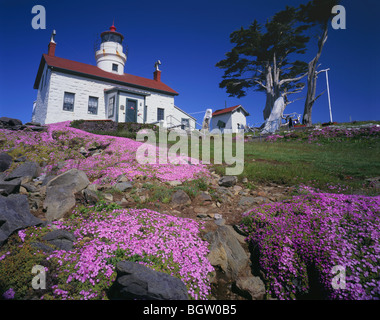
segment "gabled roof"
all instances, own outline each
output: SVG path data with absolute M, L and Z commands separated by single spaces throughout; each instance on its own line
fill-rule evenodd
M 191 118 L 196 121 L 196 118 L 195 118 L 183 110 L 178 107 L 179 106 L 174 105 L 174 109 L 175 108 L 178 110 Z
M 221 109 L 219 109 L 213 112 L 212 117 L 228 113 L 234 113 L 239 108 L 241 108 L 247 117 L 249 114 L 241 105 L 237 105 L 232 107 Z
M 46 54 L 43 54 L 35 81 L 34 85 L 34 89 L 38 89 L 39 84 L 45 64 L 47 64 L 51 69 L 65 73 L 73 74 L 81 76 L 110 82 L 121 85 L 134 87 L 137 88 L 148 89 L 172 95 L 179 95 L 176 91 L 160 81 L 155 80 L 124 73 L 123 75 L 116 74 L 105 71 L 96 66 L 78 62 L 54 56 L 50 56 Z

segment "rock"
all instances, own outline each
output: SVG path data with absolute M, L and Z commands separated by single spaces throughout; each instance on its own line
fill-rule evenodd
M 133 186 L 131 182 L 127 181 L 125 182 L 120 182 L 116 183 L 114 187 L 118 190 L 122 192 L 126 191 L 125 190 L 133 188 Z
M 37 187 L 32 184 L 28 182 L 26 183 L 21 183 L 22 187 L 26 189 L 27 192 L 31 192 L 33 193 L 38 191 Z
M 45 217 L 49 221 L 58 220 L 65 216 L 64 215 L 74 208 L 76 203 L 75 196 L 70 187 L 65 186 L 59 187 L 57 186 L 47 189 L 46 196 L 43 206 L 46 211 Z
M 240 277 L 236 282 L 236 286 L 242 293 L 244 295 L 253 300 L 263 300 L 265 296 L 266 292 L 265 290 L 265 286 L 263 282 L 259 277 L 249 276 L 247 277 Z
M 195 207 L 194 210 L 195 213 L 199 213 L 202 214 L 207 213 L 209 209 L 206 207 Z
M 85 199 L 86 203 L 90 205 L 94 205 L 99 201 L 99 197 L 97 196 L 96 192 L 93 191 L 87 188 L 83 190 L 82 189 L 82 193 Z
M 217 219 L 214 221 L 216 225 L 220 226 L 224 226 L 226 221 L 224 220 L 226 219 Z
M 182 182 L 178 180 L 173 180 L 175 181 L 168 181 L 168 184 L 173 187 L 175 187 L 183 184 L 182 183 Z
M 80 147 L 78 151 L 78 152 L 84 156 L 85 156 L 89 153 L 87 151 L 84 147 Z
M 222 219 L 222 215 L 217 213 L 213 215 L 213 218 L 216 220 Z
M 82 190 L 87 187 L 90 183 L 85 172 L 77 169 L 71 169 L 57 176 L 50 180 L 47 184 L 47 189 L 48 189 L 55 186 L 70 186 L 72 189 L 74 193 Z
M 70 251 L 73 249 L 73 243 L 76 239 L 74 235 L 66 230 L 59 229 L 50 232 L 43 237 L 42 239 L 57 247 L 61 250 Z
M 15 159 L 14 158 L 14 162 L 24 162 L 28 159 L 27 158 L 26 156 L 22 156 L 20 157 L 19 157 Z
M 27 189 L 22 186 L 20 186 L 19 193 L 21 194 L 28 195 L 28 193 Z
M 217 230 L 212 232 L 207 233 L 204 237 L 210 244 L 210 250 L 208 256 L 208 258 L 211 264 L 216 267 L 220 267 L 225 273 L 227 278 L 235 279 L 239 276 L 247 276 L 249 273 L 249 258 L 245 251 L 235 236 L 233 229 L 226 226 L 219 226 Z
M 3 244 L 12 233 L 18 230 L 37 225 L 42 224 L 42 220 L 35 217 L 30 213 L 28 199 L 26 195 L 10 195 L 7 197 L 0 196 L 0 246 L 4 245 Z
M 108 193 L 104 193 L 106 194 L 103 194 L 103 198 L 107 201 L 109 202 L 113 202 L 113 195 Z
M 246 184 L 247 182 L 248 184 L 248 180 L 245 176 L 242 180 L 242 183 Z
M 1 117 L 0 120 L 0 126 L 7 129 L 12 129 L 13 127 L 17 127 L 22 126 L 22 121 L 18 119 L 5 117 Z
M 172 196 L 171 203 L 174 207 L 191 204 L 191 200 L 187 193 L 182 190 L 177 190 Z
M 197 199 L 204 202 L 211 201 L 212 201 L 212 198 L 209 193 L 203 192 L 202 192 L 198 195 Z
M 117 182 L 129 182 L 129 178 L 121 174 L 121 176 L 120 174 L 117 178 Z
M 4 195 L 8 195 L 14 193 L 18 193 L 20 188 L 21 180 L 19 179 L 14 179 L 10 181 L 4 181 L 0 180 L 0 194 Z
M 55 250 L 51 247 L 43 243 L 39 242 L 32 242 L 31 245 L 33 247 L 37 249 L 37 250 L 41 250 L 42 252 L 49 253 L 50 253 Z
M 98 191 L 98 185 L 96 184 L 92 184 L 88 185 L 86 189 L 87 189 L 94 192 Z
M 25 177 L 29 177 L 34 178 L 38 176 L 39 166 L 34 162 L 25 162 L 20 165 L 10 172 L 5 179 L 7 181 L 17 178 Z
M 380 177 L 372 177 L 374 178 L 369 178 L 365 180 L 369 183 L 369 185 L 376 189 L 380 189 Z
M 131 261 L 121 261 L 116 264 L 117 277 L 114 283 L 110 289 L 110 298 L 114 300 L 130 300 L 134 299 L 153 300 L 188 300 L 188 295 L 186 286 L 180 279 L 164 273 L 155 271 L 147 267 Z
M 44 207 L 46 210 L 46 217 L 48 221 L 58 220 L 71 210 L 72 210 L 76 203 L 75 198 L 75 193 L 80 191 L 87 187 L 89 183 L 89 180 L 84 172 L 76 169 L 71 169 L 56 177 L 49 181 L 46 187 L 46 197 L 44 203 Z
M 241 197 L 241 198 L 238 203 L 238 206 L 249 206 L 254 204 L 255 202 L 254 197 L 250 196 L 245 196 Z
M 239 193 L 243 188 L 241 186 L 235 185 L 233 188 L 233 189 L 235 193 Z
M 238 205 L 244 207 L 249 206 L 255 204 L 261 204 L 269 202 L 269 199 L 260 196 L 256 197 L 248 196 L 244 196 L 239 200 Z
M 11 156 L 6 153 L 2 152 L 1 154 L 0 152 L 0 172 L 4 172 L 5 171 L 11 166 L 13 159 Z
M 219 186 L 230 187 L 234 186 L 237 182 L 237 180 L 238 180 L 236 176 L 223 176 L 218 182 Z
M 259 196 L 254 198 L 254 202 L 255 204 L 259 204 L 268 203 L 269 201 L 270 200 L 265 197 Z

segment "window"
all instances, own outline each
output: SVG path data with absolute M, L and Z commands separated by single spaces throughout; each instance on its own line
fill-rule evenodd
M 114 96 L 113 96 L 109 98 L 108 107 L 108 118 L 110 118 L 114 116 L 114 107 L 115 101 Z
M 112 64 L 112 71 L 114 71 L 118 72 L 118 65 L 116 64 Z
M 63 109 L 63 110 L 68 111 L 74 112 L 74 101 L 75 95 L 74 93 L 64 92 Z
M 121 36 L 116 34 L 107 32 L 101 37 L 102 43 L 111 41 L 112 42 L 116 42 L 122 44 L 122 40 Z
M 189 119 L 185 118 L 182 118 L 181 121 L 181 129 L 185 130 L 190 128 L 190 126 Z
M 157 108 L 157 121 L 164 120 L 164 109 L 162 108 Z
M 96 115 L 98 112 L 98 98 L 96 97 L 91 97 L 90 95 L 88 103 L 88 114 L 92 114 Z

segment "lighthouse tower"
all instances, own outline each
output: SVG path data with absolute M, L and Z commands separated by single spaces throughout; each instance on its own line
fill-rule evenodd
M 125 63 L 127 59 L 126 55 L 123 53 L 123 49 L 122 42 L 124 38 L 122 34 L 116 32 L 116 28 L 113 24 L 108 31 L 101 32 L 101 42 L 100 49 L 96 52 L 95 56 L 97 64 L 97 67 L 105 71 L 115 73 L 120 75 L 124 74 L 124 69 Z

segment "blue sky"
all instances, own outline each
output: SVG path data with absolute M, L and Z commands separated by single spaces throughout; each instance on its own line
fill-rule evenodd
M 155 60 L 161 59 L 162 81 L 181 94 L 175 98 L 175 104 L 189 113 L 193 113 L 201 124 L 205 109 L 210 108 L 214 110 L 240 104 L 251 114 L 247 120 L 250 125 L 260 125 L 263 121 L 262 111 L 265 103 L 265 94 L 251 90 L 244 99 L 230 98 L 224 89 L 220 89 L 218 85 L 224 72 L 214 66 L 232 47 L 229 38 L 230 33 L 242 27 L 247 27 L 256 19 L 261 23 L 287 5 L 298 6 L 308 0 L 241 0 L 229 1 L 219 0 L 145 1 L 51 0 L 47 1 L 21 0 L 0 0 L 0 116 L 16 117 L 26 122 L 31 120 L 32 105 L 38 93 L 33 86 L 42 53 L 46 53 L 52 30 L 56 29 L 56 56 L 95 65 L 94 52 L 99 44 L 99 34 L 108 29 L 114 19 L 117 30 L 125 36 L 124 47 L 128 47 L 128 58 L 124 72 L 152 79 Z M 380 12 L 380 2 L 376 0 L 343 0 L 347 15 L 347 30 L 330 30 L 329 37 L 321 57 L 322 68 L 331 68 L 329 74 L 333 120 L 343 123 L 351 120 L 380 120 L 380 65 L 379 61 L 380 51 L 378 16 Z M 329 122 L 329 115 L 327 93 L 315 103 L 313 110 L 313 122 Z M 32 7 L 38 4 L 46 8 L 46 30 L 34 30 L 31 25 L 32 17 Z M 285 113 L 303 112 L 304 98 L 286 108 Z M 308 53 L 303 56 L 304 61 L 309 61 L 316 52 L 316 41 L 311 41 Z M 325 75 L 321 75 L 318 84 L 318 93 L 326 89 Z M 306 95 L 306 89 L 296 97 L 301 98 Z

